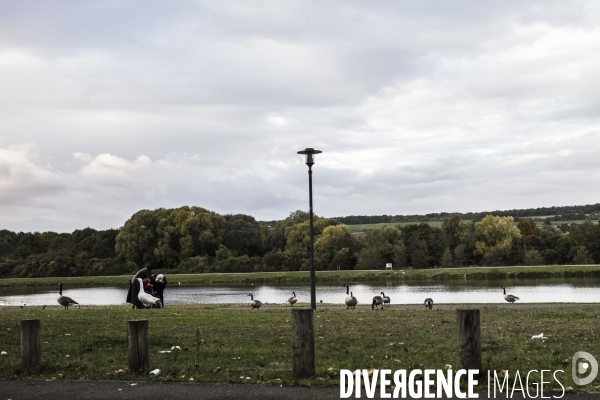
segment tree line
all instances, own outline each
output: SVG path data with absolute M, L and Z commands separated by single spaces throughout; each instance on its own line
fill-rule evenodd
M 173 273 L 296 271 L 309 269 L 309 214 L 302 211 L 292 212 L 286 219 L 269 223 L 260 223 L 248 215 L 221 215 L 203 208 L 186 206 L 172 209 L 141 210 L 130 217 L 120 229 L 98 230 L 88 228 L 68 233 L 43 232 L 25 233 L 0 230 L 0 273 L 4 277 L 77 276 L 129 274 L 149 263 Z M 564 226 L 547 225 L 539 226 L 531 219 L 523 218 L 515 226 L 513 216 L 486 215 L 480 221 L 464 220 L 460 214 L 450 214 L 444 217 L 440 229 L 423 222 L 399 227 L 381 226 L 354 232 L 337 218 L 314 217 L 315 253 L 315 266 L 317 270 L 383 269 L 388 262 L 396 268 L 425 268 L 482 265 L 493 266 L 508 265 L 583 264 L 600 263 L 600 225 L 592 221 Z
M 464 220 L 479 221 L 488 215 L 507 217 L 505 216 L 512 216 L 516 222 L 524 218 L 541 218 L 548 221 L 561 221 L 584 220 L 588 219 L 597 221 L 600 216 L 600 203 L 588 205 L 543 207 L 523 209 L 499 210 L 488 212 L 448 213 L 444 212 L 440 213 L 433 213 L 422 215 L 389 215 L 367 216 L 354 216 L 336 217 L 341 222 L 348 225 L 369 224 L 392 223 L 421 222 L 439 221 L 452 215 L 457 214 Z

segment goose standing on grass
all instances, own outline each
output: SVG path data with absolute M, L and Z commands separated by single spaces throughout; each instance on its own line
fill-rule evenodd
M 433 304 L 433 300 L 430 298 L 426 298 L 424 302 L 425 308 L 428 309 L 426 308 L 432 309 Z
M 505 300 L 510 303 L 514 303 L 516 300 L 520 300 L 520 298 L 510 294 L 506 294 L 506 290 L 505 287 L 500 287 L 503 289 L 504 297 Z
M 249 295 L 251 297 L 251 301 L 250 306 L 251 304 L 252 309 L 259 309 L 262 305 L 263 304 L 262 302 L 258 300 L 254 300 L 253 295 L 253 293 L 248 293 L 248 297 Z
M 293 292 L 292 291 L 293 295 L 294 296 L 290 297 L 287 301 L 291 304 L 292 308 L 293 306 L 297 301 L 296 295 L 294 291 Z
M 347 295 L 345 299 L 345 304 L 347 305 L 347 309 L 349 309 L 351 306 L 353 310 L 354 309 L 355 309 L 356 304 L 358 303 L 357 299 L 353 296 L 352 292 L 349 292 L 349 285 L 347 284 L 342 285 L 345 287 L 346 287 L 347 291 L 346 293 Z
M 138 295 L 138 300 L 147 308 L 152 308 L 156 303 L 160 301 L 161 300 L 145 292 L 143 288 L 143 282 L 141 278 L 137 278 L 137 279 L 139 283 L 140 287 Z
M 372 310 L 374 309 L 378 309 L 378 306 L 381 305 L 383 310 L 383 303 L 384 301 L 382 296 L 376 295 L 378 296 L 374 296 L 372 302 Z
M 79 308 L 79 303 L 74 300 L 70 297 L 62 295 L 62 283 L 59 283 L 59 296 L 57 297 L 57 301 L 60 305 L 64 306 L 65 309 L 68 309 L 69 305 L 77 304 Z
M 386 303 L 389 307 L 391 300 L 390 302 L 390 298 L 383 293 L 385 292 L 381 292 L 382 298 L 383 296 L 383 300 L 384 306 Z

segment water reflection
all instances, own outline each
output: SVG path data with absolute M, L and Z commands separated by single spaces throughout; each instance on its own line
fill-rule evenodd
M 357 284 L 350 284 L 350 289 L 361 304 L 370 304 L 372 297 L 382 291 L 391 298 L 392 304 L 422 304 L 425 297 L 432 297 L 435 303 L 505 303 L 500 286 L 507 286 L 507 293 L 517 295 L 522 303 L 541 303 L 558 302 L 581 303 L 600 303 L 600 279 L 587 279 L 541 280 L 466 280 L 438 282 L 411 282 L 407 283 L 385 282 L 373 282 Z M 249 303 L 248 292 L 254 293 L 254 298 L 266 303 L 285 303 L 295 290 L 299 303 L 310 303 L 310 285 L 272 285 L 247 284 L 241 285 L 180 286 L 168 286 L 165 292 L 165 304 L 188 304 Z M 125 304 L 127 286 L 111 287 L 78 288 L 70 287 L 64 290 L 64 294 L 73 298 L 83 305 L 110 305 Z M 57 291 L 48 288 L 27 287 L 23 288 L 1 288 L 0 305 L 56 305 Z M 342 284 L 329 284 L 317 285 L 317 302 L 343 304 L 346 293 Z

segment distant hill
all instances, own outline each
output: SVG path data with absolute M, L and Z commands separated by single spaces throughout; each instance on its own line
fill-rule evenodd
M 537 208 L 488 211 L 481 212 L 455 213 L 461 216 L 461 219 L 477 221 L 483 219 L 486 215 L 505 216 L 512 216 L 517 220 L 525 218 L 531 218 L 548 219 L 552 221 L 566 221 L 590 219 L 597 220 L 600 216 L 600 203 L 590 205 L 568 206 L 543 207 Z M 444 212 L 440 213 L 433 213 L 422 215 L 389 215 L 367 216 L 357 216 L 335 217 L 341 222 L 347 225 L 391 223 L 439 221 L 454 213 Z

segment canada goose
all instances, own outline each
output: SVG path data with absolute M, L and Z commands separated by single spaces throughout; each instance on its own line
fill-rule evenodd
M 249 294 L 247 295 L 251 297 L 251 301 L 250 306 L 251 304 L 252 309 L 258 309 L 261 307 L 263 303 L 258 300 L 254 300 L 253 297 L 253 293 L 247 293 Z
M 59 296 L 57 297 L 57 301 L 60 305 L 64 306 L 65 309 L 68 309 L 69 305 L 77 304 L 79 308 L 79 303 L 74 300 L 70 297 L 62 295 L 62 283 L 59 283 Z
M 378 310 L 378 306 L 381 305 L 383 310 L 383 298 L 380 296 L 378 295 L 373 297 L 372 305 L 372 309 L 377 308 Z
M 383 293 L 385 292 L 381 292 L 381 294 L 383 298 L 384 306 L 386 303 L 389 307 L 390 303 L 390 298 Z
M 351 306 L 354 310 L 357 303 L 358 303 L 357 299 L 353 296 L 352 292 L 349 292 L 349 285 L 347 284 L 342 285 L 345 287 L 346 287 L 347 291 L 346 293 L 347 295 L 345 299 L 345 304 L 347 305 L 347 309 L 349 309 Z
M 504 297 L 505 300 L 510 303 L 514 303 L 516 300 L 520 300 L 519 297 L 517 297 L 513 295 L 509 294 L 507 296 L 505 287 L 500 287 L 503 289 Z
M 292 291 L 293 295 L 293 296 L 288 299 L 288 301 L 292 306 L 293 308 L 293 306 L 297 301 L 297 299 L 294 290 L 293 292 Z
M 139 301 L 147 308 L 152 308 L 160 299 L 157 298 L 145 292 L 143 288 L 144 284 L 141 278 L 137 278 L 138 282 L 139 280 L 140 287 L 139 291 L 138 296 Z
M 351 294 L 349 291 L 349 285 L 347 284 L 342 285 L 347 288 L 346 293 L 345 304 L 347 305 L 347 309 L 349 309 L 351 306 L 354 310 L 356 304 L 358 303 L 357 299 L 351 295 Z
M 433 304 L 433 300 L 430 298 L 426 298 L 424 302 L 425 308 L 428 309 L 426 308 L 432 309 Z

